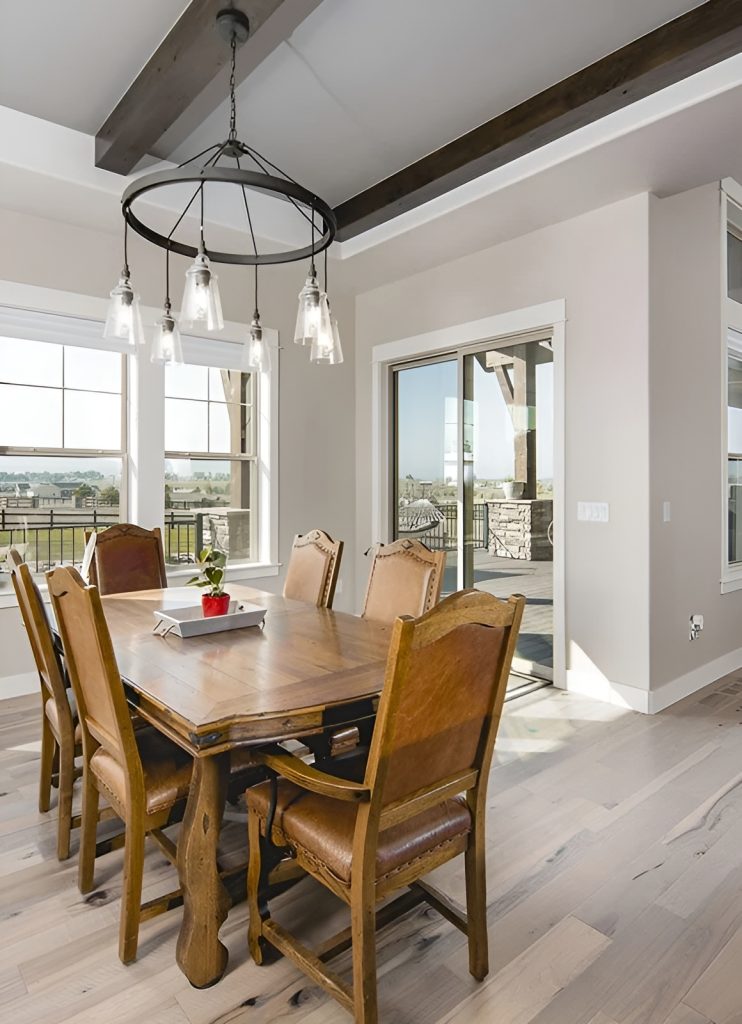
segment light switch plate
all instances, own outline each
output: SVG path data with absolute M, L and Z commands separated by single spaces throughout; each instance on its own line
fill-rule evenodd
M 577 502 L 577 517 L 580 521 L 604 523 L 609 522 L 609 504 L 606 502 Z

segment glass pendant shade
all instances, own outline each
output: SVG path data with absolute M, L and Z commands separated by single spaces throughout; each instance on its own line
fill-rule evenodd
M 110 296 L 103 336 L 107 338 L 118 338 L 131 341 L 135 345 L 144 344 L 145 339 L 139 304 L 139 297 L 134 293 L 127 271 L 124 271 L 116 287 L 110 292 Z
M 337 320 L 332 316 L 327 295 L 323 292 L 320 298 L 320 309 L 319 328 L 317 334 L 312 343 L 310 358 L 312 362 L 320 364 L 337 364 L 343 362 L 343 357 Z
M 244 346 L 243 361 L 243 368 L 247 370 L 254 370 L 260 372 L 268 372 L 270 368 L 270 355 L 267 343 L 263 336 L 263 332 L 259 317 L 256 315 L 252 321 L 248 339 Z
M 183 356 L 180 332 L 177 323 L 167 307 L 155 328 L 151 357 L 152 362 L 158 364 L 170 364 L 179 365 L 183 363 Z
M 191 328 L 200 325 L 205 326 L 208 331 L 218 331 L 223 329 L 223 317 L 217 277 L 211 270 L 209 260 L 202 249 L 186 272 L 185 283 L 181 312 L 181 321 L 183 326 Z
M 320 326 L 321 313 L 320 306 L 320 293 L 315 273 L 311 272 L 307 278 L 304 286 L 299 294 L 299 303 L 294 340 L 295 344 L 311 345 L 317 337 Z

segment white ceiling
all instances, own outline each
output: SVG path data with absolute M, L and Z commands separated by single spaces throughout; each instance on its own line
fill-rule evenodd
M 0 0 L 0 104 L 88 134 L 95 134 L 187 5 L 189 0 L 20 0 Z
M 325 0 L 238 88 L 238 127 L 243 138 L 294 177 L 335 205 L 460 135 L 699 4 L 697 0 L 457 0 Z M 157 153 L 182 160 L 225 136 L 228 116 L 226 101 L 172 154 L 165 138 Z
M 285 43 L 271 54 L 241 88 L 240 124 L 247 140 L 334 204 L 551 83 L 699 3 L 662 0 L 428 0 L 325 0 Z M 576 132 L 331 250 L 337 261 L 334 278 L 352 290 L 364 290 L 645 190 L 666 195 L 729 175 L 742 181 L 742 136 L 734 130 L 742 103 L 742 54 Z M 93 167 L 93 132 L 183 8 L 186 0 L 127 0 L 127 19 L 113 18 L 114 0 L 39 0 L 34 9 L 66 12 L 56 23 L 56 48 L 44 22 L 36 46 L 41 56 L 30 75 L 31 4 L 0 1 L 0 205 L 113 232 L 120 230 L 120 196 L 125 179 Z M 287 244 L 296 241 L 284 207 L 279 218 L 266 208 L 256 210 L 258 233 Z M 226 206 L 211 210 L 216 238 L 226 231 L 224 246 L 235 243 L 226 226 L 242 229 L 242 218 Z M 183 150 L 224 135 L 224 110 L 200 128 Z M 4 108 L 13 108 L 88 132 L 84 136 Z M 104 46 L 116 22 L 134 22 L 116 36 L 119 46 Z M 156 224 L 165 223 L 167 209 L 150 209 Z M 95 30 L 83 13 L 98 17 Z M 71 25 L 80 36 L 68 39 Z

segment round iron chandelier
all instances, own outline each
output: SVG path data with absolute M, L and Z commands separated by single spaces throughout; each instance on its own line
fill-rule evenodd
M 183 361 L 180 327 L 218 331 L 224 327 L 217 275 L 212 271 L 212 263 L 250 266 L 254 268 L 254 310 L 242 357 L 243 368 L 264 371 L 270 369 L 269 352 L 263 339 L 258 304 L 258 271 L 260 266 L 309 260 L 308 276 L 300 294 L 294 342 L 310 347 L 310 359 L 316 363 L 336 364 L 343 361 L 338 325 L 330 307 L 327 291 L 327 250 L 335 237 L 337 226 L 332 207 L 237 136 L 235 86 L 236 49 L 249 38 L 249 20 L 243 12 L 231 6 L 217 13 L 216 28 L 231 48 L 231 70 L 229 84 L 230 118 L 227 139 L 212 145 L 173 168 L 147 173 L 130 182 L 121 199 L 124 222 L 124 264 L 117 286 L 111 291 L 104 336 L 130 340 L 134 345 L 146 345 L 138 297 L 133 288 L 128 258 L 128 229 L 165 250 L 165 296 L 162 316 L 156 325 L 150 356 L 155 363 L 179 363 Z M 261 250 L 257 242 L 249 196 L 253 192 L 286 201 L 302 219 L 309 238 L 306 245 L 290 249 Z M 219 251 L 208 248 L 205 241 L 204 214 L 209 189 L 239 189 L 250 246 L 246 251 Z M 191 195 L 167 235 L 148 223 L 137 201 L 143 196 L 171 187 L 194 186 Z M 170 295 L 170 253 L 188 257 L 193 261 L 187 270 L 179 320 L 174 316 Z M 199 243 L 196 247 L 175 234 L 196 202 L 200 213 Z M 324 251 L 324 288 L 320 288 L 314 259 Z

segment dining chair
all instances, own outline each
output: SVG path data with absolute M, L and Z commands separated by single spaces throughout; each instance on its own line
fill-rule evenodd
M 150 835 L 173 865 L 176 861 L 176 846 L 162 830 L 172 821 L 175 806 L 186 797 L 190 785 L 192 757 L 153 728 L 134 729 L 97 587 L 86 585 L 74 567 L 58 567 L 46 575 L 57 624 L 61 633 L 67 666 L 79 708 L 83 750 L 83 798 L 78 887 L 83 894 L 91 891 L 94 883 L 95 848 L 99 799 L 102 795 L 125 825 L 124 872 L 119 939 L 119 958 L 127 964 L 136 958 L 140 921 L 160 912 L 181 896 L 179 890 L 141 906 L 145 836 Z
M 82 754 L 81 733 L 74 697 L 69 689 L 60 655 L 56 648 L 41 595 L 29 567 L 22 559 L 16 550 L 11 548 L 8 557 L 12 582 L 40 681 L 42 712 L 42 735 L 38 807 L 41 813 L 50 811 L 52 782 L 58 783 L 57 857 L 60 861 L 69 858 L 71 828 L 79 826 L 79 818 L 73 818 L 72 810 L 74 781 L 81 771 L 75 767 L 75 759 Z
M 262 964 L 266 942 L 278 949 L 337 999 L 362 1024 L 377 1024 L 375 932 L 377 903 L 398 889 L 412 889 L 397 900 L 398 914 L 410 909 L 410 896 L 424 900 L 467 935 L 470 973 L 479 981 L 488 973 L 485 858 L 485 817 L 488 776 L 514 650 L 526 600 L 521 595 L 501 600 L 487 593 L 472 590 L 456 593 L 418 619 L 398 618 L 394 624 L 376 726 L 363 772 L 320 771 L 278 747 L 254 754 L 278 778 L 248 790 L 249 867 L 248 871 L 249 949 L 254 962 Z M 325 941 L 318 952 L 311 951 L 271 917 L 263 897 L 263 845 L 268 842 L 288 849 L 301 867 L 351 907 L 351 928 Z M 466 913 L 420 878 L 460 854 L 465 855 Z M 324 963 L 352 946 L 352 987 Z M 379 920 L 392 920 L 396 911 L 385 906 Z
M 387 545 L 378 544 L 374 549 L 362 614 L 364 618 L 390 624 L 400 615 L 418 617 L 432 608 L 438 601 L 442 586 L 446 555 L 445 551 L 432 552 L 421 540 L 401 539 Z
M 315 528 L 305 535 L 297 534 L 294 539 L 283 591 L 283 597 L 312 604 L 324 608 L 332 608 L 335 591 L 343 549 L 343 541 L 334 542 L 328 534 L 321 530 Z
M 96 534 L 94 552 L 90 567 L 90 583 L 97 587 L 100 595 L 166 588 L 167 578 L 161 533 L 159 529 L 147 530 L 133 524 L 121 523 L 111 526 Z M 86 543 L 90 542 L 92 531 L 87 531 L 85 535 Z

